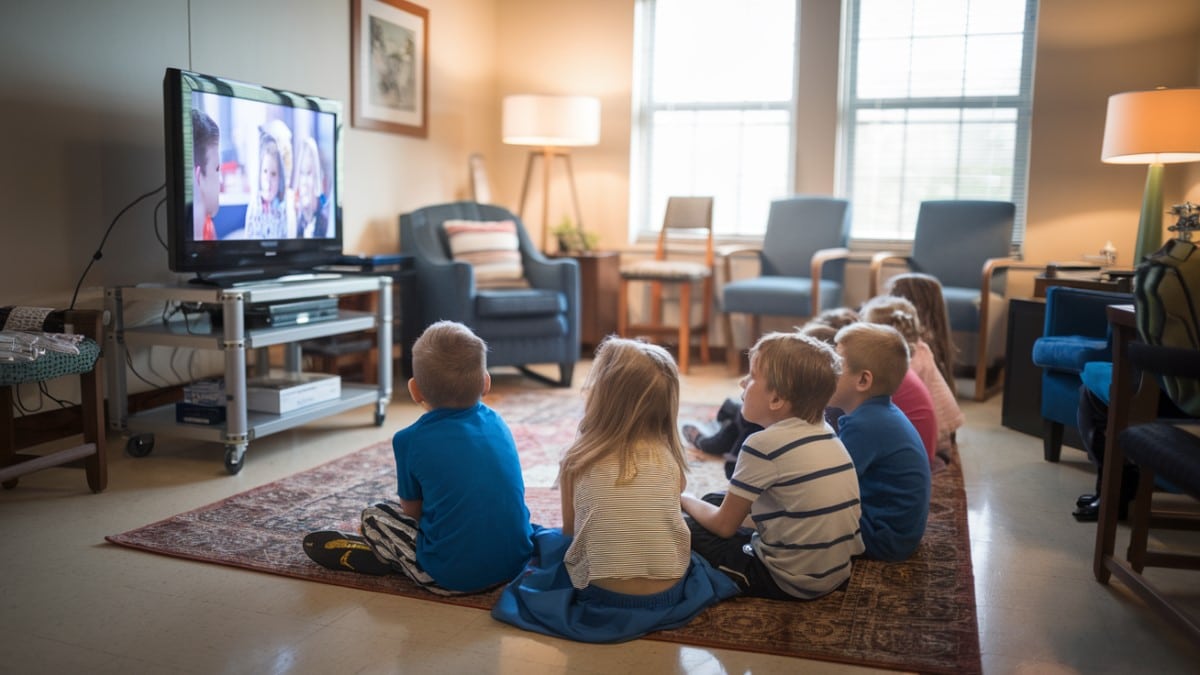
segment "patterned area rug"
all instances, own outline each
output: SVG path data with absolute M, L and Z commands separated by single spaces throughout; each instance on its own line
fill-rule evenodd
M 931 511 L 925 539 L 912 559 L 901 564 L 857 560 L 847 587 L 813 602 L 788 602 L 735 598 L 705 611 L 685 628 L 651 634 L 650 639 L 930 673 L 979 673 L 981 667 L 965 496 L 958 458 L 934 476 Z M 332 528 L 354 530 L 362 506 L 394 497 L 395 481 L 390 445 L 384 442 L 301 473 L 154 524 L 107 538 L 110 542 L 147 551 L 321 582 L 485 609 L 491 608 L 499 592 L 447 599 L 427 595 L 400 576 L 378 577 L 332 572 L 309 561 L 299 543 L 308 531 Z M 559 525 L 559 495 L 553 484 L 559 454 L 570 442 L 583 405 L 577 392 L 538 390 L 493 393 L 486 401 L 506 418 L 514 433 L 525 471 L 528 504 L 535 523 Z M 720 462 L 695 460 L 689 478 L 689 490 L 700 494 L 725 485 Z M 685 405 L 680 419 L 711 420 L 716 406 Z

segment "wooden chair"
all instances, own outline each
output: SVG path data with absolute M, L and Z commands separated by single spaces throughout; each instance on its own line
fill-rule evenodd
M 102 336 L 102 313 L 95 310 L 68 310 L 61 313 L 62 321 L 74 331 L 91 339 L 80 345 L 80 355 L 48 353 L 30 363 L 0 363 L 0 482 L 7 490 L 16 487 L 18 477 L 47 468 L 62 466 L 85 469 L 89 488 L 96 493 L 103 491 L 107 484 L 107 468 L 103 408 L 104 398 L 99 370 L 99 355 Z M 80 381 L 81 405 L 76 409 L 81 422 L 63 425 L 58 417 L 48 423 L 35 421 L 40 415 L 27 416 L 17 419 L 12 412 L 16 386 L 30 382 L 40 382 L 66 375 L 77 375 Z M 79 434 L 82 430 L 83 444 L 43 454 L 23 453 L 17 451 Z
M 1100 583 L 1107 583 L 1110 573 L 1124 583 L 1154 611 L 1182 630 L 1193 644 L 1200 645 L 1200 617 L 1184 611 L 1183 606 L 1164 593 L 1143 574 L 1146 567 L 1200 570 L 1200 555 L 1188 551 L 1149 546 L 1149 530 L 1200 530 L 1200 512 L 1174 507 L 1165 508 L 1154 504 L 1156 476 L 1168 481 L 1172 487 L 1200 501 L 1200 425 L 1200 419 L 1158 420 L 1127 427 L 1120 431 L 1115 445 L 1110 439 L 1105 458 L 1100 508 L 1108 510 L 1109 522 L 1115 513 L 1122 473 L 1126 470 L 1126 460 L 1139 467 L 1139 484 L 1130 515 L 1130 541 L 1125 561 L 1112 554 L 1114 526 L 1107 522 L 1099 524 L 1096 573 Z M 1132 367 L 1142 369 L 1143 377 L 1138 394 L 1130 401 L 1127 413 L 1131 419 L 1151 418 L 1160 391 L 1154 373 L 1169 373 L 1178 377 L 1200 378 L 1200 351 L 1151 346 L 1141 343 L 1130 343 L 1127 354 Z
M 714 248 L 712 226 L 713 197 L 670 197 L 667 204 L 666 212 L 653 259 L 636 262 L 622 268 L 618 300 L 618 334 L 622 336 L 641 335 L 652 337 L 659 335 L 677 335 L 679 368 L 681 373 L 688 373 L 692 333 L 699 334 L 701 362 L 706 364 L 710 361 L 708 329 L 713 298 Z M 671 259 L 671 246 L 679 246 L 679 239 L 672 239 L 672 235 L 683 232 L 701 233 L 703 237 L 704 263 Z M 635 282 L 649 283 L 651 292 L 648 323 L 629 323 L 629 286 Z M 662 290 L 665 283 L 679 288 L 679 325 L 663 324 Z M 699 324 L 692 321 L 692 288 L 700 284 L 702 305 Z

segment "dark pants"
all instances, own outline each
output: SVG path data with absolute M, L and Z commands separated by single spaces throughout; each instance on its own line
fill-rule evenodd
M 733 536 L 726 538 L 711 533 L 689 516 L 684 516 L 691 533 L 691 547 L 714 567 L 722 572 L 737 584 L 743 595 L 781 600 L 792 600 L 797 599 L 782 590 L 776 583 L 764 563 L 757 558 L 750 543 L 753 532 L 750 528 L 740 528 Z M 701 498 L 706 502 L 719 506 L 724 498 L 724 493 L 710 493 Z
M 1089 458 L 1097 466 L 1096 495 L 1100 494 L 1106 439 L 1106 431 L 1109 406 L 1085 386 L 1081 386 L 1079 407 L 1077 413 L 1077 426 Z M 1123 471 L 1120 504 L 1126 505 L 1133 500 L 1137 486 L 1139 473 L 1136 465 L 1127 462 Z M 1157 416 L 1167 418 L 1180 418 L 1187 417 L 1166 395 L 1160 395 Z

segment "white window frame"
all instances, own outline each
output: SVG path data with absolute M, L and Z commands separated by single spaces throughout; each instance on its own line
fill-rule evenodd
M 665 208 L 665 198 L 656 200 L 653 179 L 654 115 L 661 111 L 706 113 L 724 111 L 735 113 L 781 112 L 785 114 L 788 140 L 783 164 L 778 168 L 782 175 L 779 193 L 770 198 L 784 197 L 793 190 L 795 179 L 797 85 L 795 74 L 798 68 L 798 50 L 794 47 L 787 96 L 781 99 L 730 102 L 686 101 L 654 102 L 653 97 L 655 0 L 636 0 L 635 45 L 630 185 L 629 233 L 631 241 L 645 243 L 657 238 Z M 739 190 L 731 200 L 715 194 L 713 230 L 718 238 L 729 241 L 762 239 L 770 199 L 743 206 L 744 201 Z M 799 40 L 799 6 L 797 1 L 793 31 L 793 46 Z M 725 11 L 736 12 L 750 9 L 727 4 Z M 731 54 L 738 54 L 737 46 L 722 45 Z M 740 215 L 756 210 L 762 215 L 758 217 Z
M 842 101 L 840 107 L 840 136 L 841 146 L 839 180 L 841 191 L 854 205 L 856 190 L 854 161 L 857 141 L 855 120 L 861 110 L 932 111 L 1011 109 L 1016 110 L 1014 152 L 1009 200 L 1016 205 L 1013 239 L 1014 250 L 1019 250 L 1025 231 L 1030 128 L 1037 0 L 1026 0 L 1025 19 L 1022 47 L 1022 60 L 1019 90 L 1016 94 L 1004 96 L 902 97 L 857 98 L 859 7 L 861 0 L 844 0 L 843 35 Z M 924 195 L 904 195 L 905 204 L 897 208 L 896 222 L 884 224 L 894 227 L 894 237 L 863 237 L 865 230 L 852 207 L 852 221 L 859 223 L 858 229 L 852 224 L 852 238 L 882 244 L 911 241 L 915 223 L 915 208 L 912 204 L 923 199 L 986 198 L 961 191 L 957 180 L 952 194 Z M 984 2 L 988 0 L 963 0 L 963 2 Z

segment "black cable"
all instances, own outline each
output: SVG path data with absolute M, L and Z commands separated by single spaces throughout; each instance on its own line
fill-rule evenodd
M 50 393 L 46 384 L 46 381 L 38 381 L 38 386 L 40 391 L 45 397 L 49 398 L 56 403 L 62 408 L 66 408 L 78 405 L 76 403 L 65 401 L 56 397 Z
M 125 351 L 125 359 L 130 372 L 131 372 L 139 379 L 146 384 L 155 389 L 163 388 L 163 386 L 154 384 L 137 372 L 132 363 L 132 359 L 128 350 Z
M 114 218 L 106 230 L 96 251 L 80 276 L 75 288 L 70 305 L 68 309 L 74 309 L 79 291 L 86 276 L 93 264 L 97 261 L 102 258 L 103 247 L 116 224 L 123 215 L 134 206 L 147 198 L 166 188 L 166 183 L 149 192 L 145 193 L 138 197 L 123 208 Z
M 20 386 L 15 387 L 14 396 L 14 403 L 21 412 L 26 415 L 41 411 L 44 406 L 44 399 L 41 398 L 39 393 L 39 400 L 36 408 L 27 407 L 21 399 Z
M 166 202 L 166 198 L 165 197 L 157 203 L 154 210 L 154 230 L 156 238 L 165 251 L 170 249 L 164 240 L 159 230 L 158 214 L 159 210 Z

